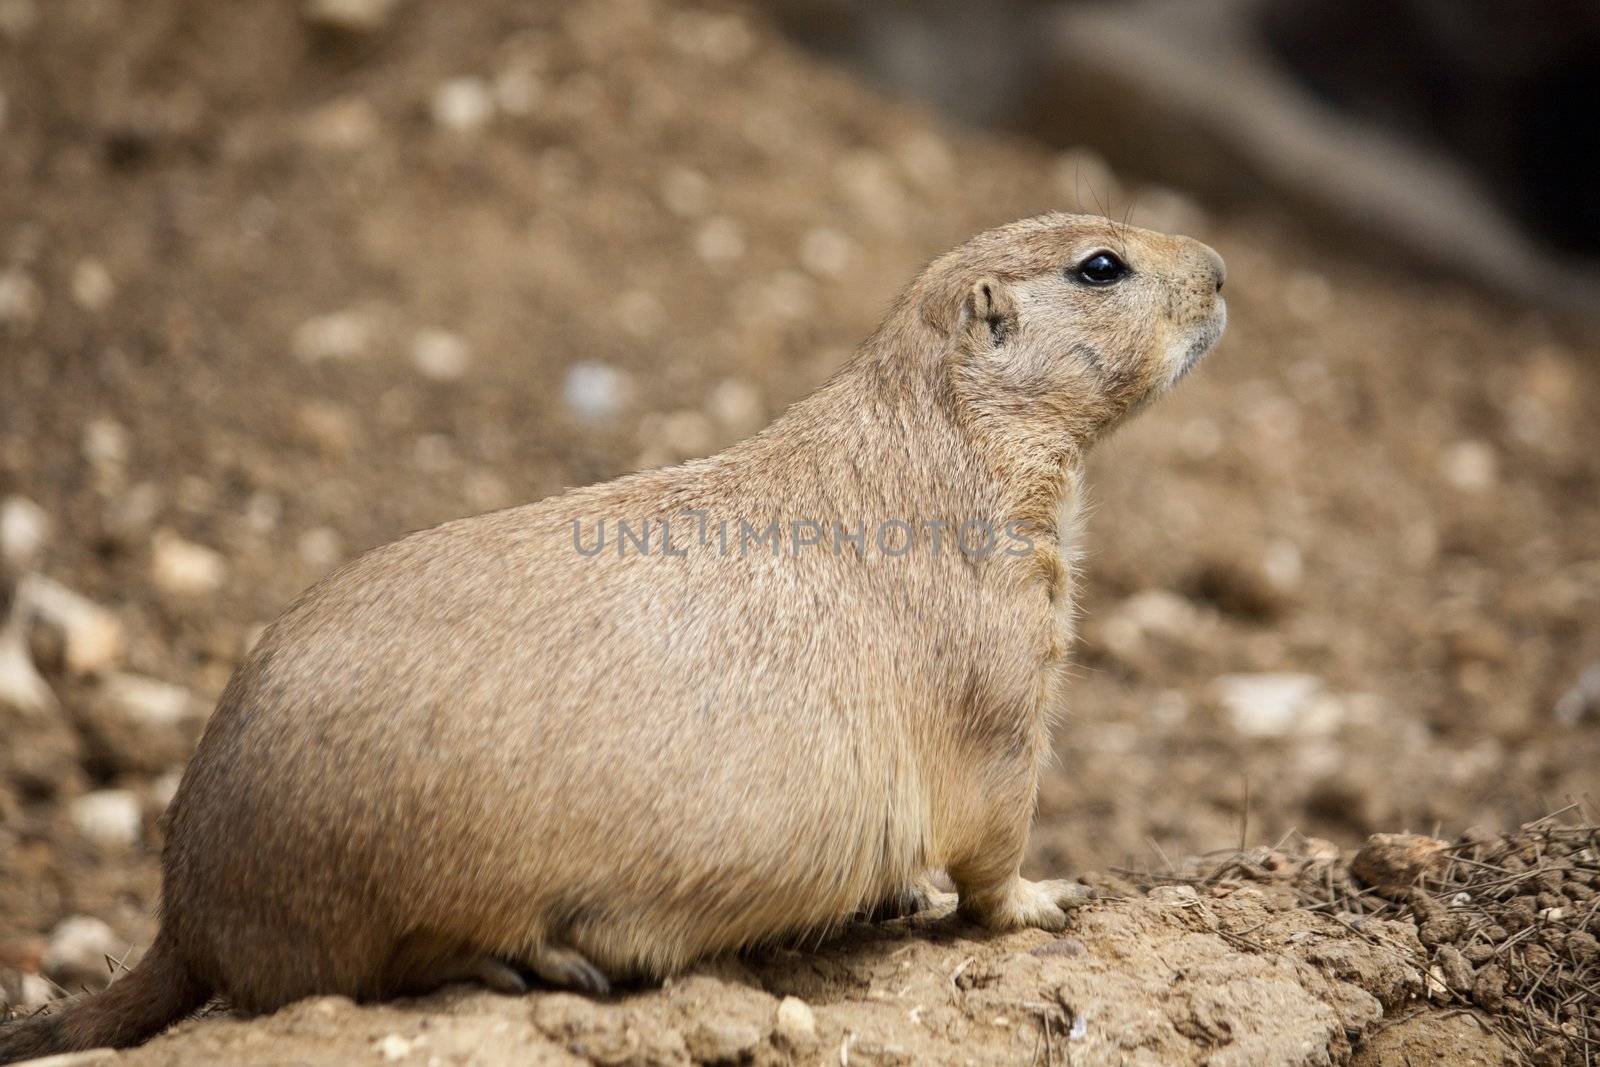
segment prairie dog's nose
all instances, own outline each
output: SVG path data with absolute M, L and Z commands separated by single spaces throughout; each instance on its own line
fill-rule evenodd
M 1202 254 L 1207 262 L 1215 282 L 1215 291 L 1220 293 L 1224 286 L 1226 275 L 1226 265 L 1222 257 L 1210 246 L 1197 242 Z

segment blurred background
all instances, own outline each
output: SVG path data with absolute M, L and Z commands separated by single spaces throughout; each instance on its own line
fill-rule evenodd
M 515 0 L 0 0 L 0 619 L 0 974 L 40 969 L 63 985 L 104 979 L 101 953 L 152 934 L 161 811 L 212 702 L 261 626 L 331 567 L 411 529 L 715 450 L 758 429 L 829 374 L 925 260 L 978 229 L 1049 209 L 1102 212 L 1205 239 L 1229 260 L 1230 332 L 1204 369 L 1095 456 L 1079 668 L 1028 862 L 1036 873 L 1163 865 L 1168 858 L 1303 832 L 1350 846 L 1372 830 L 1507 828 L 1600 788 L 1600 335 L 1594 317 L 1600 221 L 1592 191 L 1600 14 L 1581 0 L 1062 2 Z

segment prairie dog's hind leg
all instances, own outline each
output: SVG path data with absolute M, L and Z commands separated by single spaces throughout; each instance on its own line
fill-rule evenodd
M 1067 926 L 1069 912 L 1092 898 L 1090 887 L 1064 880 L 1029 881 L 1013 874 L 997 885 L 981 887 L 962 887 L 959 909 L 963 915 L 987 928 L 998 932 L 1026 928 L 1038 928 L 1058 932 Z
M 1059 931 L 1067 925 L 1069 912 L 1092 897 L 1092 889 L 1063 879 L 1035 882 L 1021 878 L 1020 869 L 1033 812 L 1036 788 L 1031 766 L 1023 766 L 1010 774 L 998 773 L 991 780 L 1011 782 L 1012 788 L 995 791 L 988 796 L 987 810 L 968 824 L 966 839 L 947 869 L 958 890 L 960 914 L 993 931 L 1005 931 L 1031 927 Z
M 861 911 L 861 915 L 868 923 L 880 923 L 908 917 L 954 902 L 956 896 L 939 890 L 928 877 L 922 876 L 904 885 L 895 888 Z
M 441 952 L 425 938 L 415 937 L 402 944 L 390 963 L 385 984 L 390 995 L 420 995 L 456 983 L 476 984 L 502 994 L 519 995 L 528 992 L 528 985 L 513 965 L 492 955 L 475 951 L 465 947 L 452 952 Z
M 606 996 L 612 991 L 610 981 L 601 970 L 586 957 L 573 949 L 551 945 L 543 945 L 525 962 L 529 969 L 544 981 L 552 985 L 595 996 Z

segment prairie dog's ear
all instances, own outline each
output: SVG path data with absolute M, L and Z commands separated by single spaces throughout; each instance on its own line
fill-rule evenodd
M 980 339 L 995 347 L 1000 346 L 1015 329 L 1017 320 L 1015 301 L 1008 286 L 993 276 L 984 276 L 976 281 L 967 292 L 961 310 L 961 327 L 971 333 L 982 332 Z

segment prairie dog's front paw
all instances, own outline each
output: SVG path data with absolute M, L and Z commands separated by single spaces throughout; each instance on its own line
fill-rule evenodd
M 987 928 L 998 932 L 1027 928 L 1037 928 L 1058 932 L 1067 926 L 1069 912 L 1092 899 L 1093 891 L 1087 886 L 1064 880 L 1032 882 L 1017 877 L 1001 891 L 992 895 L 964 897 L 960 905 L 963 912 Z

